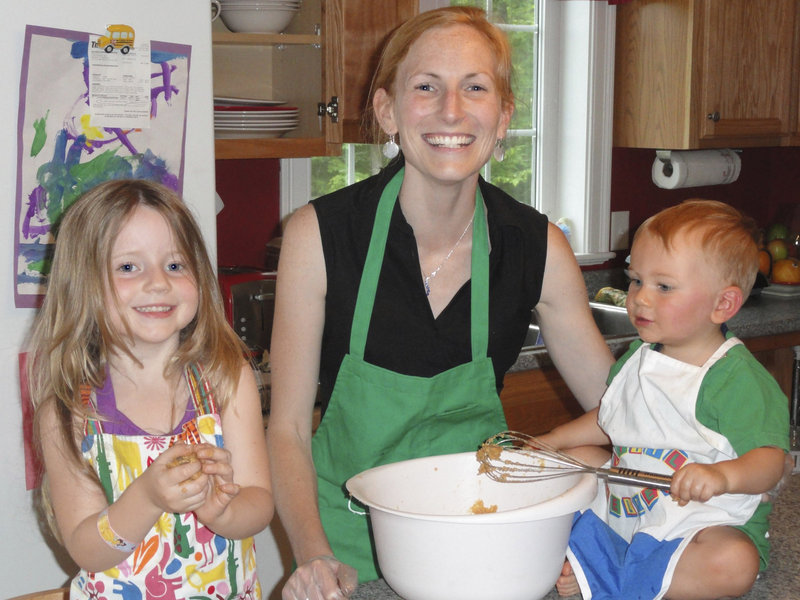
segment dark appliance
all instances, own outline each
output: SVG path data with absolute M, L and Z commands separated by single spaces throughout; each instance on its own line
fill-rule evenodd
M 219 267 L 218 276 L 223 299 L 226 317 L 237 334 L 249 348 L 255 361 L 261 361 L 263 353 L 269 349 L 274 307 L 276 273 L 247 267 Z
M 221 290 L 226 318 L 234 330 L 249 348 L 254 372 L 261 397 L 263 413 L 268 413 L 270 404 L 270 386 L 269 349 L 274 309 L 276 273 L 248 267 L 218 267 L 218 278 Z

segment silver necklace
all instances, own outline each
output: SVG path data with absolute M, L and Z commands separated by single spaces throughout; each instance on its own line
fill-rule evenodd
M 431 273 L 424 278 L 424 285 L 426 296 L 429 296 L 431 292 L 430 282 L 438 273 L 444 265 L 451 257 L 472 225 L 474 220 L 474 216 L 468 223 L 466 227 L 454 245 L 445 257 Z

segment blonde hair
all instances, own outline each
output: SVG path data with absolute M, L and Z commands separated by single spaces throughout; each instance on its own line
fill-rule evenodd
M 116 180 L 101 184 L 85 193 L 68 208 L 57 228 L 55 250 L 45 298 L 33 324 L 27 362 L 29 389 L 35 409 L 35 428 L 37 439 L 42 406 L 52 402 L 66 448 L 70 448 L 75 465 L 84 464 L 75 438 L 77 423 L 91 415 L 81 402 L 80 387 L 87 384 L 94 388 L 103 386 L 110 353 L 118 350 L 134 358 L 126 340 L 132 334 L 126 323 L 124 332 L 115 331 L 104 299 L 111 297 L 111 251 L 118 233 L 139 206 L 155 209 L 166 221 L 198 291 L 198 308 L 195 317 L 180 333 L 178 349 L 165 369 L 165 377 L 181 373 L 190 362 L 202 365 L 205 377 L 213 390 L 218 406 L 224 407 L 236 392 L 246 348 L 227 323 L 217 280 L 198 225 L 187 207 L 177 194 L 165 186 L 145 180 Z
M 758 228 L 755 221 L 729 205 L 719 201 L 692 199 L 666 209 L 647 219 L 636 232 L 633 239 L 634 244 L 641 235 L 648 233 L 658 237 L 667 249 L 671 248 L 675 238 L 680 233 L 698 232 L 701 249 L 709 261 L 716 266 L 724 285 L 734 285 L 740 288 L 746 298 L 752 289 L 758 270 Z
M 394 95 L 394 86 L 399 66 L 406 57 L 412 45 L 426 32 L 432 29 L 462 25 L 471 27 L 486 39 L 496 60 L 496 81 L 503 108 L 512 107 L 515 101 L 511 83 L 512 73 L 511 46 L 504 32 L 490 22 L 483 10 L 475 7 L 453 6 L 423 12 L 403 23 L 391 34 L 384 48 L 370 86 L 366 128 L 373 141 L 378 144 L 385 137 L 375 115 L 374 110 L 370 110 L 375 92 L 379 89 L 385 89 L 390 96 Z

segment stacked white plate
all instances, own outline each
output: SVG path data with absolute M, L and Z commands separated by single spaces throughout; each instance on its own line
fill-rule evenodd
M 251 138 L 255 137 L 270 138 L 280 137 L 295 128 L 298 123 L 298 109 L 294 107 L 285 107 L 283 101 L 247 99 L 243 98 L 223 98 L 215 97 L 214 118 L 215 137 L 219 139 Z
M 221 0 L 220 18 L 228 29 L 233 32 L 258 33 L 279 33 L 284 31 L 300 8 L 302 0 Z

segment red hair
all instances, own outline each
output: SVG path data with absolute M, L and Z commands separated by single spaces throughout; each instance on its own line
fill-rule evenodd
M 672 247 L 676 236 L 680 233 L 697 233 L 699 237 L 700 247 L 710 261 L 717 266 L 720 276 L 726 285 L 734 285 L 739 287 L 747 298 L 754 283 L 758 269 L 758 242 L 759 232 L 755 221 L 729 205 L 719 201 L 692 199 L 663 210 L 647 219 L 637 230 L 633 239 L 634 244 L 641 235 L 648 233 L 660 239 L 668 250 Z
M 472 28 L 484 37 L 492 51 L 496 61 L 495 78 L 499 95 L 504 108 L 514 105 L 514 96 L 511 84 L 512 68 L 510 44 L 504 32 L 488 20 L 484 11 L 476 7 L 452 6 L 423 12 L 403 23 L 390 36 L 384 48 L 370 86 L 369 103 L 370 108 L 375 92 L 382 88 L 391 96 L 394 92 L 394 86 L 399 66 L 406 57 L 411 47 L 423 34 L 432 29 L 463 25 Z M 373 111 L 369 117 L 371 122 L 368 127 L 375 142 L 380 142 L 382 132 Z

